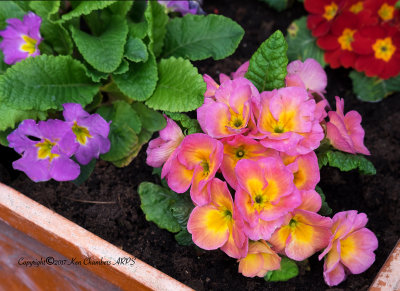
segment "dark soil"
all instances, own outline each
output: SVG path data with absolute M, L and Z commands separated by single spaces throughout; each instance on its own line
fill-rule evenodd
M 322 290 L 329 289 L 323 280 L 322 271 L 323 262 L 319 262 L 316 255 L 309 259 L 309 265 L 304 264 L 298 277 L 284 283 L 269 283 L 260 278 L 247 278 L 238 273 L 236 262 L 220 251 L 204 251 L 195 247 L 182 247 L 177 244 L 172 234 L 147 221 L 140 207 L 140 200 L 136 190 L 141 181 L 157 182 L 151 168 L 145 164 L 145 148 L 129 166 L 121 169 L 102 161 L 97 163 L 95 170 L 87 182 L 78 187 L 71 183 L 53 181 L 42 183 L 33 183 L 22 173 L 11 170 L 11 162 L 19 157 L 11 149 L 0 147 L 2 160 L 0 166 L 0 180 L 60 214 L 171 276 L 197 290 L 260 290 L 264 289 L 297 290 Z M 366 132 L 365 144 L 372 153 L 370 159 L 377 168 L 377 176 L 363 176 L 356 172 L 343 173 L 333 168 L 326 168 L 322 170 L 320 183 L 334 212 L 355 209 L 368 215 L 369 219 L 368 227 L 378 236 L 379 247 L 376 253 L 376 261 L 365 273 L 358 275 L 350 275 L 347 280 L 332 290 L 366 290 L 383 264 L 400 235 L 400 184 L 399 180 L 400 164 L 400 94 L 392 95 L 382 102 L 373 104 L 358 101 L 351 90 L 352 86 L 346 69 L 328 70 L 328 99 L 333 106 L 335 95 L 345 98 L 345 111 L 356 110 L 363 116 L 363 126 Z M 206 1 L 204 5 L 205 12 L 223 14 L 240 23 L 246 32 L 245 36 L 236 53 L 228 59 L 216 62 L 211 60 L 196 63 L 201 73 L 207 73 L 216 78 L 220 72 L 229 73 L 235 70 L 242 62 L 246 61 L 263 41 L 277 29 L 285 32 L 288 25 L 295 19 L 306 14 L 300 3 L 296 2 L 293 8 L 279 14 L 260 1 L 253 0 L 241 1 Z M 112 204 L 100 204 L 76 202 L 75 199 L 91 201 L 107 201 Z

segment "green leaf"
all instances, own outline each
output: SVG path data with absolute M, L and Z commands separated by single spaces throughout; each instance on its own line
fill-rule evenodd
M 119 126 L 123 126 L 127 125 L 129 127 L 134 130 L 135 133 L 140 133 L 141 129 L 141 122 L 139 116 L 133 108 L 127 103 L 121 100 L 114 102 L 112 107 L 108 106 L 99 108 L 100 110 L 99 114 L 108 121 L 113 121 L 111 123 Z M 102 111 L 106 109 L 106 112 Z
M 141 201 L 141 208 L 145 214 L 147 220 L 156 223 L 159 228 L 165 229 L 171 232 L 177 232 L 181 230 L 181 227 L 172 214 L 170 210 L 170 205 L 174 203 L 178 199 L 178 195 L 175 193 L 158 185 L 148 182 L 144 182 L 139 185 L 138 191 Z
M 168 23 L 167 28 L 167 34 L 165 40 L 164 57 L 173 56 L 187 58 L 193 61 L 206 59 L 210 57 L 216 60 L 222 59 L 234 53 L 244 35 L 244 31 L 241 26 L 232 20 L 224 16 L 211 14 L 206 16 L 202 15 L 196 15 L 188 14 L 181 18 L 175 18 Z
M 282 257 L 281 260 L 281 267 L 279 270 L 269 271 L 263 278 L 267 281 L 275 282 L 282 281 L 286 281 L 295 277 L 299 274 L 299 271 L 296 263 L 292 260 L 286 257 Z
M 39 16 L 46 19 L 50 19 L 50 16 L 58 12 L 60 8 L 60 1 L 58 0 L 55 0 L 51 1 L 30 1 L 29 5 L 32 10 Z
M 158 65 L 159 79 L 157 86 L 152 96 L 146 101 L 146 105 L 154 109 L 175 112 L 181 112 L 194 110 L 203 104 L 204 100 L 204 94 L 206 90 L 206 85 L 198 71 L 189 61 L 185 59 L 172 57 L 168 59 L 162 59 Z
M 164 7 L 156 1 L 148 1 L 148 5 L 145 13 L 145 17 L 148 23 L 148 33 L 150 40 L 149 49 L 153 51 L 155 56 L 158 57 L 161 53 L 164 42 L 164 38 L 166 33 L 166 26 L 169 19 L 167 15 Z
M 0 75 L 5 73 L 6 71 L 10 66 L 4 63 L 4 56 L 2 51 L 0 49 Z
M 113 75 L 123 74 L 127 72 L 129 69 L 129 62 L 124 59 L 123 59 L 121 63 L 117 69 L 113 72 Z
M 310 31 L 307 27 L 307 16 L 304 16 L 291 23 L 287 30 L 287 34 L 286 39 L 288 44 L 288 48 L 287 55 L 290 61 L 293 61 L 298 59 L 304 61 L 309 58 L 312 58 L 316 60 L 324 67 L 326 66 L 324 59 L 324 52 L 318 47 L 316 43 L 316 39 L 312 36 Z
M 128 37 L 128 40 L 125 47 L 125 52 L 124 56 L 129 60 L 133 62 L 146 62 L 148 58 L 148 54 L 146 45 L 144 43 L 141 39 L 133 37 Z
M 96 159 L 92 159 L 87 165 L 80 165 L 80 174 L 78 178 L 72 181 L 75 185 L 79 186 L 83 184 L 90 176 L 94 169 L 97 161 Z
M 8 128 L 14 128 L 16 124 L 26 119 L 38 119 L 42 120 L 46 119 L 47 115 L 47 112 L 32 110 L 20 110 L 10 107 L 4 103 L 0 102 L 0 131 L 4 131 Z
M 4 131 L 0 131 L 0 144 L 4 146 L 8 147 L 9 143 L 7 139 L 7 136 L 15 129 L 9 128 L 8 129 Z
M 129 35 L 132 37 L 136 37 L 142 39 L 147 35 L 148 29 L 148 25 L 147 21 L 137 23 L 131 22 L 128 23 L 129 29 Z
M 187 135 L 195 133 L 201 133 L 203 132 L 197 120 L 196 119 L 192 119 L 188 116 L 186 114 L 180 113 L 165 112 L 167 115 L 169 117 L 175 121 L 179 122 L 181 126 L 185 129 L 185 134 Z
M 154 55 L 150 54 L 148 59 L 146 62 L 134 63 L 130 63 L 130 67 L 129 71 L 124 74 L 113 76 L 114 81 L 122 92 L 127 96 L 132 99 L 138 101 L 143 101 L 148 99 L 152 94 L 155 90 L 158 78 L 157 70 L 157 66 Z
M 138 114 L 142 124 L 142 127 L 148 130 L 148 131 L 153 132 L 161 130 L 166 127 L 166 121 L 164 117 L 160 113 L 149 108 L 147 106 L 140 102 L 135 102 L 131 105 L 133 108 L 137 113 Z
M 87 15 L 96 10 L 103 9 L 115 3 L 117 1 L 113 1 L 109 0 L 107 1 L 82 1 L 71 11 L 66 14 L 63 15 L 61 19 L 62 22 L 78 17 L 82 15 Z
M 286 53 L 288 47 L 282 32 L 278 30 L 274 33 L 265 41 L 261 45 L 253 55 L 250 60 L 248 71 L 245 76 L 248 79 L 255 85 L 260 92 L 264 91 L 268 91 L 279 88 L 286 86 L 284 80 L 287 73 L 286 66 L 287 68 L 288 61 Z
M 358 99 L 369 102 L 377 102 L 388 96 L 395 92 L 400 92 L 400 74 L 395 77 L 386 80 L 380 79 L 376 77 L 368 77 L 363 73 L 355 71 L 350 72 L 350 77 L 352 80 L 354 93 L 356 94 Z
M 92 79 L 93 82 L 100 82 L 100 80 L 105 79 L 107 79 L 109 75 L 108 73 L 100 72 L 93 68 L 88 64 L 86 64 L 86 71 L 85 71 L 87 76 Z
M 129 11 L 132 7 L 134 1 L 132 0 L 126 0 L 122 1 L 118 1 L 110 6 L 109 7 L 113 14 L 117 14 L 124 17 L 128 14 Z
M 398 0 L 395 5 L 395 8 L 400 9 L 400 0 Z
M 128 28 L 125 19 L 115 15 L 108 26 L 108 29 L 101 35 L 97 37 L 90 35 L 71 26 L 72 37 L 77 45 L 79 51 L 88 63 L 101 72 L 110 73 L 117 69 L 121 62 L 123 56 L 126 39 L 128 32 Z
M 359 170 L 361 174 L 368 175 L 376 175 L 376 170 L 372 163 L 363 156 L 361 155 L 355 155 L 348 153 L 346 153 L 339 151 L 330 150 L 323 153 L 318 154 L 318 161 L 320 168 L 327 165 L 338 168 L 342 171 L 348 171 L 352 170 L 357 169 Z
M 288 0 L 261 0 L 261 1 L 266 3 L 272 8 L 279 12 L 281 12 L 287 8 L 288 8 Z
M 178 195 L 178 199 L 171 206 L 171 210 L 173 215 L 182 228 L 184 229 L 187 227 L 187 223 L 190 215 L 195 206 L 194 205 L 190 197 L 190 193 L 186 193 L 182 195 Z
M 323 216 L 328 216 L 332 213 L 332 209 L 331 209 L 326 201 L 326 197 L 323 192 L 321 188 L 318 186 L 316 186 L 315 190 L 321 197 L 322 202 L 320 210 L 319 209 L 318 213 Z
M 19 62 L 8 69 L 5 74 L 0 76 L 0 103 L 3 103 L 9 107 L 20 110 L 32 110 L 45 111 L 49 109 L 56 109 L 61 110 L 64 103 L 79 103 L 84 106 L 88 104 L 92 101 L 93 97 L 98 91 L 98 85 L 94 84 L 86 75 L 86 69 L 81 63 L 69 56 L 55 56 L 41 55 L 33 58 L 28 58 Z
M 6 28 L 6 20 L 10 18 L 18 18 L 22 20 L 23 17 L 26 13 L 22 10 L 20 6 L 13 1 L 1 1 L 0 6 L 1 6 L 0 13 L 0 28 L 1 30 Z
M 50 20 L 43 19 L 40 29 L 41 34 L 44 38 L 44 42 L 50 45 L 57 54 L 68 55 L 72 54 L 73 50 L 73 43 L 71 38 L 67 30 L 59 23 L 50 21 Z
M 192 236 L 187 230 L 188 229 L 182 229 L 181 231 L 176 234 L 174 236 L 179 245 L 186 246 L 188 246 L 193 245 Z

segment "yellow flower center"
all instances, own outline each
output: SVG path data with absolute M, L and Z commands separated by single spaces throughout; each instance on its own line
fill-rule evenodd
M 339 44 L 341 45 L 341 49 L 343 50 L 347 50 L 351 51 L 353 50 L 351 44 L 354 40 L 353 36 L 356 31 L 348 28 L 346 28 L 338 39 Z
M 209 175 L 210 171 L 210 166 L 208 162 L 207 161 L 203 161 L 202 163 L 201 161 L 201 165 L 203 169 L 203 176 L 206 177 Z
M 333 19 L 337 13 L 338 7 L 336 3 L 332 2 L 331 4 L 324 7 L 325 11 L 325 14 L 324 12 L 323 17 L 329 21 Z
M 293 22 L 288 28 L 287 30 L 289 35 L 293 37 L 295 37 L 297 34 L 299 30 L 299 28 L 297 24 Z
M 395 47 L 392 43 L 392 39 L 389 37 L 384 38 L 386 39 L 377 39 L 375 43 L 374 43 L 372 47 L 375 52 L 375 58 L 383 60 L 387 63 L 389 61 L 396 50 L 396 45 Z
M 73 127 L 72 125 L 72 130 L 75 135 L 77 140 L 80 144 L 84 145 L 87 143 L 87 139 L 92 137 L 89 132 L 89 130 L 85 127 L 79 126 L 75 120 Z
M 393 19 L 394 10 L 394 6 L 391 6 L 386 3 L 384 3 L 380 8 L 378 11 L 378 15 L 380 16 L 382 20 L 387 21 Z
M 52 149 L 56 144 L 47 139 L 46 139 L 42 142 L 40 142 L 34 145 L 39 148 L 37 154 L 39 159 L 44 159 L 49 158 L 50 160 L 50 161 L 54 158 L 58 157 L 60 155 L 51 152 Z
M 358 2 L 352 5 L 349 9 L 349 11 L 355 14 L 357 14 L 363 10 L 363 2 L 361 1 Z
M 22 35 L 22 37 L 25 42 L 20 48 L 21 50 L 27 52 L 31 55 L 32 54 L 36 51 L 36 46 L 37 40 L 34 39 L 26 35 Z

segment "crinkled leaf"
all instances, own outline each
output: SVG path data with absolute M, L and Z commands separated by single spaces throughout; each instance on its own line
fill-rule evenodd
M 100 82 L 100 80 L 105 79 L 107 79 L 109 75 L 108 73 L 100 72 L 93 68 L 88 64 L 86 64 L 86 71 L 85 71 L 87 76 L 91 78 L 93 82 Z
M 352 79 L 353 89 L 354 93 L 356 94 L 358 99 L 369 102 L 376 102 L 380 101 L 389 95 L 395 92 L 400 92 L 400 73 L 398 76 L 385 80 L 375 77 L 368 77 L 363 73 L 355 71 L 350 72 L 350 78 Z
M 177 198 L 176 202 L 171 205 L 171 210 L 173 215 L 182 228 L 186 228 L 189 217 L 194 207 L 195 207 L 190 197 L 189 193 L 186 193 L 182 195 L 178 195 L 178 200 Z
M 174 217 L 170 209 L 170 205 L 174 203 L 178 198 L 178 194 L 175 193 L 158 185 L 148 182 L 144 182 L 139 185 L 138 192 L 141 199 L 141 208 L 145 214 L 147 220 L 156 223 L 159 228 L 165 229 L 171 232 L 177 232 L 181 230 L 181 228 L 179 224 Z
M 44 19 L 43 18 L 42 24 L 40 28 L 40 32 L 44 39 L 44 43 L 46 43 L 51 46 L 53 50 L 59 54 L 68 55 L 72 54 L 73 48 L 73 43 L 71 38 L 67 30 L 59 23 Z
M 60 7 L 60 1 L 58 0 L 54 0 L 50 1 L 30 1 L 29 5 L 32 10 L 39 16 L 43 18 L 50 19 L 50 16 L 58 12 Z
M 138 23 L 133 22 L 129 22 L 128 24 L 129 28 L 129 35 L 133 37 L 136 37 L 142 39 L 147 35 L 148 29 L 148 23 L 147 21 L 143 21 Z
M 287 0 L 261 0 L 261 1 L 266 3 L 272 8 L 279 12 L 281 12 L 287 8 L 288 8 L 289 4 L 289 1 Z
M 141 129 L 141 122 L 139 116 L 136 112 L 131 106 L 132 105 L 120 100 L 113 103 L 113 106 L 104 106 L 99 108 L 98 112 L 102 117 L 108 121 L 112 121 L 112 124 L 117 125 L 121 127 L 127 126 L 134 130 L 135 133 L 140 133 Z
M 92 101 L 93 97 L 98 91 L 98 85 L 93 83 L 86 75 L 86 69 L 83 64 L 69 56 L 55 56 L 42 55 L 32 58 L 28 58 L 19 62 L 8 69 L 5 74 L 0 76 L 0 102 L 10 107 L 20 110 L 32 110 L 45 111 L 49 109 L 56 109 L 61 110 L 64 103 L 79 103 L 84 106 L 88 104 Z
M 287 30 L 287 34 L 286 38 L 288 45 L 287 55 L 290 61 L 293 61 L 298 59 L 304 61 L 309 58 L 312 58 L 318 61 L 323 67 L 327 65 L 324 60 L 324 52 L 317 46 L 316 41 L 307 27 L 307 18 L 308 17 L 304 16 L 291 23 Z
M 80 174 L 77 179 L 76 179 L 72 181 L 75 185 L 79 186 L 83 184 L 90 176 L 94 169 L 97 161 L 96 159 L 92 159 L 87 165 L 80 165 Z
M 149 98 L 152 94 L 156 86 L 158 78 L 157 70 L 157 66 L 154 55 L 150 54 L 148 59 L 146 62 L 134 63 L 130 63 L 129 71 L 123 74 L 114 76 L 114 81 L 122 92 L 127 96 L 132 99 L 138 101 L 143 101 Z
M 168 23 L 167 28 L 167 32 L 165 40 L 164 57 L 173 56 L 187 58 L 194 61 L 199 60 L 203 60 L 211 57 L 216 60 L 222 59 L 234 53 L 240 42 L 244 34 L 243 28 L 231 19 L 221 15 L 196 15 L 188 14 L 181 18 L 175 18 Z
M 255 85 L 260 92 L 267 91 L 286 86 L 284 80 L 288 71 L 286 69 L 288 62 L 286 52 L 288 47 L 282 32 L 278 30 L 275 32 L 265 41 L 261 45 L 253 55 L 250 60 L 248 71 L 245 76 L 248 79 Z
M 7 136 L 14 130 L 13 128 L 9 128 L 4 131 L 0 131 L 0 144 L 4 146 L 8 147 L 9 143 L 7 139 Z
M 143 62 L 147 61 L 148 57 L 147 47 L 141 39 L 133 37 L 128 37 L 128 39 L 125 48 L 125 52 L 124 56 L 128 59 L 133 62 Z
M 132 0 L 126 0 L 122 1 L 118 1 L 107 8 L 111 10 L 113 14 L 117 14 L 125 17 L 126 15 L 132 7 L 134 1 Z
M 322 204 L 320 210 L 319 209 L 318 213 L 323 216 L 328 216 L 332 213 L 332 209 L 331 209 L 326 201 L 326 197 L 323 192 L 321 188 L 318 186 L 316 186 L 315 191 L 321 196 Z
M 148 33 L 150 40 L 149 49 L 153 51 L 155 56 L 158 57 L 161 53 L 164 42 L 164 38 L 166 33 L 166 26 L 169 18 L 166 13 L 166 9 L 160 4 L 156 1 L 148 1 L 148 5 L 145 13 L 145 17 L 147 21 L 148 25 Z
M 2 51 L 0 49 L 0 75 L 5 73 L 6 71 L 10 66 L 4 63 L 4 56 Z
M 107 1 L 82 1 L 71 11 L 66 14 L 62 15 L 61 21 L 65 21 L 78 17 L 82 15 L 87 15 L 96 10 L 102 9 L 111 5 L 115 3 L 116 1 L 109 0 Z
M 123 56 L 126 39 L 128 32 L 128 27 L 126 23 L 126 20 L 118 16 L 114 16 L 108 26 L 108 29 L 99 36 L 90 35 L 71 26 L 72 37 L 80 52 L 87 62 L 100 72 L 110 73 L 117 69 L 121 62 Z
M 142 124 L 142 127 L 146 129 L 151 132 L 159 131 L 159 130 L 163 129 L 166 125 L 166 121 L 164 117 L 160 113 L 149 108 L 147 106 L 140 102 L 135 102 L 130 106 L 132 106 L 139 116 L 140 119 Z
M 126 73 L 129 69 L 129 62 L 127 60 L 123 59 L 121 63 L 117 69 L 113 72 L 113 75 L 123 74 Z
M 22 8 L 16 3 L 13 1 L 1 1 L 0 6 L 1 6 L 0 13 L 0 30 L 5 29 L 7 25 L 6 20 L 10 18 L 18 18 L 22 20 L 23 16 L 26 14 Z
M 204 94 L 206 90 L 206 85 L 198 71 L 189 61 L 185 59 L 172 57 L 168 59 L 162 59 L 158 65 L 159 79 L 157 86 L 152 96 L 146 101 L 146 105 L 154 109 L 175 112 L 182 112 L 194 110 L 203 104 L 204 98 Z
M 181 231 L 176 234 L 174 236 L 179 245 L 186 246 L 188 246 L 193 245 L 192 236 L 187 230 L 188 229 L 182 229 Z
M 179 122 L 181 126 L 185 129 L 185 134 L 187 135 L 195 133 L 201 133 L 203 132 L 197 120 L 196 119 L 192 119 L 188 116 L 187 115 L 182 113 L 178 113 L 166 112 L 167 116 L 174 120 L 175 121 Z
M 138 141 L 130 150 L 127 156 L 126 156 L 122 159 L 111 162 L 117 167 L 124 167 L 130 164 L 133 159 L 138 155 L 142 147 L 149 141 L 152 136 L 152 132 L 148 131 L 144 128 L 141 129 L 143 130 L 139 133 L 138 137 Z
M 47 115 L 47 112 L 43 111 L 29 110 L 23 110 L 15 109 L 6 105 L 5 103 L 0 102 L 0 131 L 4 131 L 8 128 L 14 128 L 16 124 L 26 119 L 38 119 L 42 120 L 46 119 Z
M 318 154 L 318 161 L 320 168 L 327 165 L 338 168 L 342 171 L 348 171 L 352 170 L 357 169 L 359 170 L 361 174 L 368 175 L 376 175 L 376 170 L 373 164 L 362 155 L 355 155 L 348 153 L 346 153 L 339 151 L 330 150 L 325 152 Z
M 263 278 L 267 281 L 275 282 L 282 281 L 286 281 L 295 277 L 299 274 L 299 270 L 297 264 L 292 260 L 286 257 L 282 257 L 281 260 L 281 267 L 279 270 L 269 271 Z

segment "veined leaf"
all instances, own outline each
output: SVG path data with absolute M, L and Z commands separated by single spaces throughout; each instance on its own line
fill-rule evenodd
M 124 56 L 129 60 L 133 62 L 143 62 L 147 61 L 148 57 L 147 47 L 146 46 L 143 41 L 139 38 L 129 36 L 125 47 L 125 52 Z
M 53 0 L 51 1 L 30 1 L 29 5 L 32 10 L 39 16 L 46 19 L 50 19 L 50 16 L 58 12 L 58 11 L 60 7 L 60 1 L 58 0 Z
M 327 165 L 338 168 L 342 171 L 348 171 L 352 170 L 357 169 L 363 174 L 368 175 L 376 175 L 376 170 L 372 163 L 363 156 L 361 155 L 354 155 L 349 153 L 345 153 L 340 151 L 329 150 L 325 152 L 318 154 L 318 162 L 320 167 Z
M 279 30 L 274 33 L 265 41 L 260 46 L 250 59 L 248 71 L 245 76 L 248 79 L 255 85 L 260 92 L 264 91 L 268 91 L 286 86 L 284 80 L 286 76 L 288 60 L 286 53 L 288 46 L 282 33 Z
M 299 274 L 299 271 L 296 263 L 292 260 L 286 257 L 282 257 L 281 260 L 281 268 L 278 270 L 270 271 L 265 275 L 264 279 L 267 281 L 277 282 L 278 281 L 286 281 L 295 277 Z
M 107 1 L 81 1 L 73 10 L 62 16 L 61 21 L 65 21 L 78 17 L 82 15 L 87 15 L 91 13 L 92 11 L 102 9 L 111 5 L 115 3 L 116 1 L 109 0 Z
M 110 73 L 117 69 L 121 62 L 123 56 L 126 39 L 128 32 L 128 27 L 126 23 L 126 20 L 118 16 L 113 16 L 107 30 L 101 35 L 97 37 L 90 35 L 71 26 L 72 36 L 80 52 L 87 62 L 100 72 Z
M 167 15 L 164 7 L 156 1 L 148 1 L 148 5 L 145 13 L 145 17 L 147 21 L 148 25 L 148 35 L 150 39 L 149 49 L 153 51 L 155 56 L 158 57 L 161 53 L 164 42 L 164 38 L 166 33 L 166 26 L 169 19 Z
M 95 95 L 98 91 L 98 85 L 93 83 L 86 75 L 84 65 L 74 59 L 70 56 L 55 56 L 42 55 L 32 58 L 28 58 L 19 62 L 8 69 L 5 74 L 0 76 L 0 103 L 3 103 L 9 107 L 19 110 L 30 110 L 45 111 L 49 109 L 62 109 L 62 104 L 70 102 L 79 103 L 84 106 L 90 103 Z
M 3 104 L 0 100 L 0 131 L 3 131 L 9 128 L 14 128 L 16 124 L 26 119 L 38 119 L 42 120 L 46 119 L 47 115 L 47 112 L 43 111 L 31 110 L 21 110 L 10 107 L 4 103 Z
M 0 18 L 0 28 L 1 30 L 5 28 L 6 28 L 6 20 L 10 18 L 18 18 L 22 20 L 23 17 L 26 13 L 18 4 L 13 1 L 1 1 Z
M 145 102 L 149 107 L 154 109 L 175 112 L 182 112 L 194 110 L 203 104 L 204 100 L 204 94 L 206 90 L 206 85 L 198 71 L 189 61 L 185 59 L 172 57 L 168 59 L 162 59 L 158 65 L 159 79 L 157 86 L 152 96 Z
M 206 59 L 210 57 L 216 60 L 222 59 L 234 53 L 244 35 L 244 31 L 241 26 L 232 20 L 221 15 L 206 15 L 208 16 L 188 14 L 181 18 L 175 18 L 168 23 L 167 28 L 167 32 L 165 40 L 164 57 L 170 57 L 170 56 L 187 58 L 194 61 Z
M 142 127 L 146 129 L 152 133 L 156 131 L 162 130 L 166 125 L 166 120 L 163 116 L 162 114 L 147 107 L 147 106 L 140 102 L 135 102 L 131 105 L 133 108 L 137 113 L 138 114 L 142 124 Z

